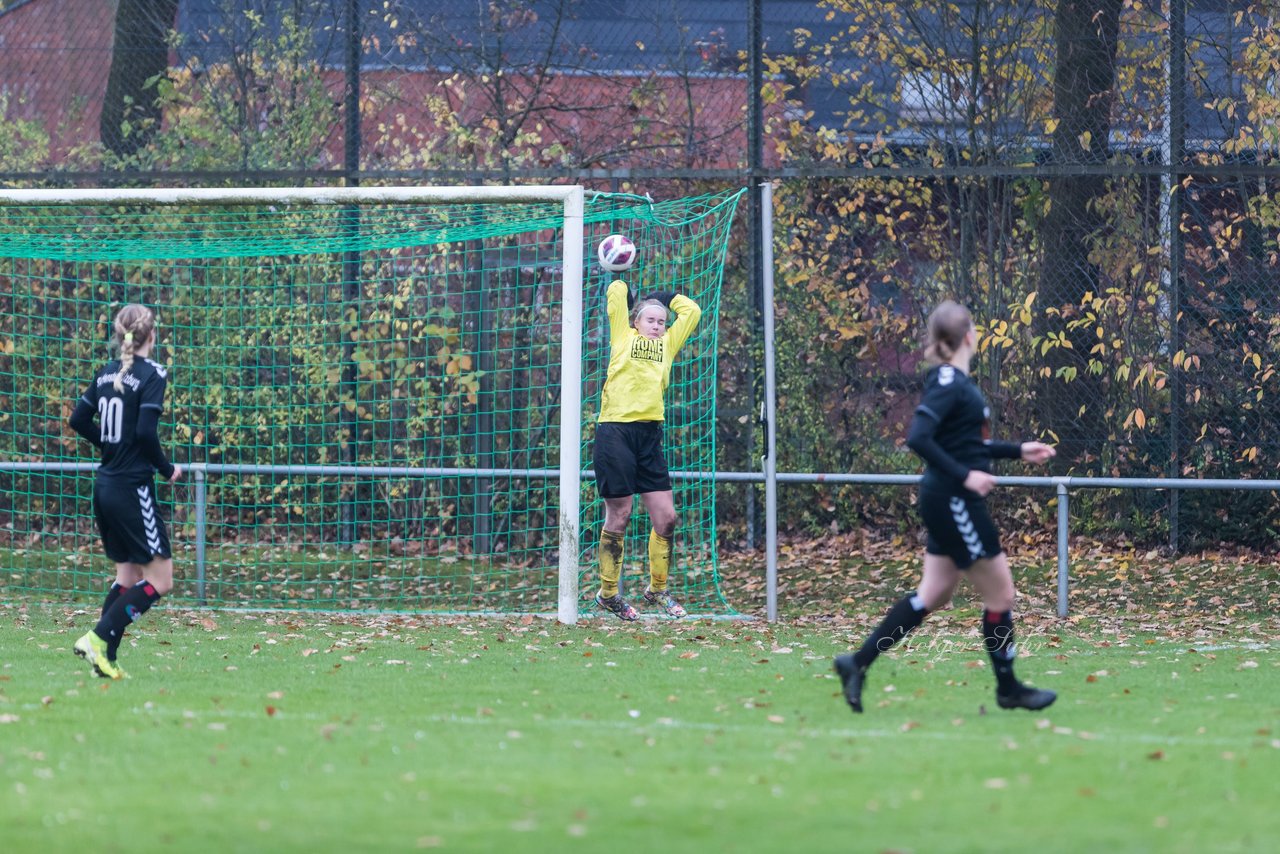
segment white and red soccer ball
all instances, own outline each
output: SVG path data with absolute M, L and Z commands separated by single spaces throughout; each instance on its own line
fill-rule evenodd
M 618 234 L 611 234 L 600 242 L 598 248 L 598 258 L 601 266 L 606 270 L 612 272 L 619 272 L 629 269 L 635 262 L 637 255 L 637 250 L 633 241 L 624 235 Z

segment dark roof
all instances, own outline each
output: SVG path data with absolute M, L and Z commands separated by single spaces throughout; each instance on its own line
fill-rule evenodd
M 748 40 L 749 0 L 537 0 L 506 6 L 530 9 L 534 14 L 508 21 L 500 28 L 476 18 L 490 5 L 472 0 L 395 0 L 387 13 L 382 4 L 364 4 L 363 31 L 369 45 L 361 60 L 365 68 L 474 68 L 484 61 L 513 70 L 547 63 L 564 71 L 607 74 L 670 71 L 736 75 Z M 1233 17 L 1248 4 L 1243 0 L 1189 0 L 1186 27 L 1192 67 L 1202 66 L 1197 80 L 1189 84 L 1186 99 L 1187 138 L 1219 140 L 1232 134 L 1226 114 L 1206 107 L 1205 89 L 1218 97 L 1240 94 L 1241 80 L 1230 73 L 1229 54 L 1239 52 L 1250 22 L 1236 28 Z M 252 25 L 244 10 L 258 13 L 265 26 L 279 28 L 281 0 L 182 0 L 177 29 L 186 36 L 182 54 L 207 63 L 223 59 Z M 809 45 L 822 44 L 839 35 L 851 22 L 818 6 L 816 0 L 762 0 L 762 35 L 771 54 L 796 53 L 796 28 L 806 31 Z M 321 0 L 296 4 L 312 10 L 305 26 L 317 35 L 319 59 L 334 66 L 344 66 L 346 0 Z M 807 84 L 802 95 L 817 124 L 844 128 L 853 91 L 817 79 Z M 890 125 L 898 124 L 898 70 L 886 63 L 868 70 Z M 1135 112 L 1148 116 L 1162 109 L 1162 92 L 1123 92 Z M 1157 51 L 1168 35 L 1155 27 L 1150 33 L 1127 33 L 1128 48 L 1146 42 Z M 871 135 L 885 126 L 871 116 L 850 122 L 849 131 Z M 400 51 L 396 39 L 410 39 L 414 44 L 410 50 Z M 227 22 L 228 5 L 242 11 Z M 848 57 L 844 62 L 865 61 L 865 57 Z

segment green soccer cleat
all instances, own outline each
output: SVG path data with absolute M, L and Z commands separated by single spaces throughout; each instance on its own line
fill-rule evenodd
M 125 675 L 115 662 L 109 660 L 106 641 L 102 640 L 95 632 L 90 631 L 76 641 L 73 647 L 75 654 L 85 659 L 91 666 L 96 674 L 101 677 L 116 680 L 122 679 Z
M 668 591 L 654 591 L 647 588 L 642 597 L 646 603 L 657 605 L 663 609 L 667 615 L 673 618 L 681 618 L 686 616 L 687 612 Z

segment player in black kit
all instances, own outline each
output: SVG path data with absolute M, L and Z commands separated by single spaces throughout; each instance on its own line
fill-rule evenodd
M 115 563 L 116 579 L 106 596 L 98 625 L 75 642 L 73 649 L 103 678 L 122 679 L 125 675 L 115 659 L 126 628 L 173 587 L 173 568 L 168 534 L 155 497 L 154 472 L 174 484 L 183 471 L 167 459 L 156 432 L 167 386 L 167 369 L 148 358 L 156 341 L 155 315 L 142 305 L 124 305 L 114 320 L 111 346 L 120 356 L 99 369 L 69 418 L 70 427 L 101 451 L 101 464 L 96 473 L 93 496 L 95 519 L 107 557 Z
M 856 653 L 837 656 L 833 665 L 842 682 L 844 697 L 854 712 L 862 712 L 862 693 L 866 672 L 875 659 L 923 622 L 928 613 L 948 605 L 962 576 L 966 575 L 984 600 L 983 637 L 997 679 L 996 700 L 1001 708 L 1044 709 L 1056 700 L 1056 693 L 1023 685 L 1015 676 L 1012 610 L 1015 594 L 1012 574 L 984 499 L 996 483 L 989 471 L 992 458 L 1009 458 L 1042 464 L 1055 455 L 1055 449 L 1040 442 L 1005 443 L 989 439 L 989 412 L 982 394 L 967 373 L 978 340 L 969 310 L 949 300 L 939 305 L 929 317 L 926 356 L 934 365 L 926 375 L 924 392 L 909 429 L 907 445 L 926 461 L 917 504 L 928 535 L 919 589 L 897 603 Z

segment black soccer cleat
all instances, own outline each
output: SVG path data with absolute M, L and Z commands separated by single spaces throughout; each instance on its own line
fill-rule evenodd
M 855 663 L 853 655 L 846 654 L 835 657 L 833 664 L 834 668 L 842 683 L 842 688 L 844 697 L 853 712 L 859 713 L 863 712 L 861 694 L 866 671 Z
M 1002 708 L 1007 709 L 1022 708 L 1035 711 L 1046 708 L 1055 702 L 1057 697 L 1056 692 L 1045 689 L 1038 689 L 1020 684 L 1012 694 L 1002 694 L 997 690 L 996 697 L 998 705 Z

